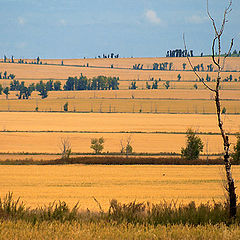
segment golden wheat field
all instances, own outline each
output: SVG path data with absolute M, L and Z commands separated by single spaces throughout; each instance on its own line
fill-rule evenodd
M 157 203 L 164 200 L 169 201 L 174 200 L 185 203 L 189 202 L 193 200 L 198 203 L 210 201 L 224 201 L 224 195 L 223 185 L 224 173 L 223 166 L 138 166 L 134 165 L 130 166 L 98 166 L 76 165 L 67 165 L 63 166 L 1 166 L 0 171 L 1 197 L 8 191 L 13 191 L 15 196 L 20 196 L 28 206 L 34 207 L 44 205 L 57 199 L 68 202 L 71 206 L 79 202 L 81 209 L 99 210 L 93 196 L 97 199 L 104 209 L 108 208 L 110 199 L 116 199 L 121 202 L 128 202 L 133 201 L 144 202 L 149 201 L 153 203 Z M 240 171 L 239 166 L 234 166 L 233 170 L 236 181 L 237 189 L 239 189 Z
M 117 98 L 111 99 L 99 98 L 97 99 L 93 98 L 89 99 L 63 98 L 48 98 L 46 99 L 38 99 L 18 100 L 14 99 L 8 100 L 0 100 L 0 111 L 28 111 L 32 112 L 36 111 L 45 112 L 63 112 L 65 103 L 68 103 L 68 111 L 73 112 L 82 112 L 89 113 L 93 112 L 98 113 L 176 113 L 186 113 L 197 114 L 214 113 L 216 112 L 215 108 L 215 104 L 213 100 L 195 99 L 192 100 L 188 99 L 141 99 L 129 98 L 121 99 Z M 222 100 L 222 107 L 226 108 L 227 113 L 236 114 L 240 113 L 240 100 Z
M 63 59 L 65 65 L 61 66 L 61 60 L 43 60 L 43 65 L 29 64 L 24 64 L 0 63 L 0 68 L 2 72 L 6 71 L 15 74 L 17 79 L 21 79 L 32 82 L 33 81 L 43 79 L 66 79 L 70 76 L 79 76 L 81 73 L 89 78 L 100 75 L 111 76 L 111 77 L 116 76 L 123 80 L 148 80 L 152 78 L 158 79 L 160 78 L 164 81 L 169 80 L 173 80 L 177 81 L 177 75 L 181 73 L 181 81 L 196 81 L 196 76 L 191 70 L 186 58 L 121 58 L 119 59 L 68 59 Z M 229 77 L 230 73 L 232 76 L 234 81 L 239 79 L 240 73 L 234 71 L 239 71 L 240 59 L 232 57 L 228 59 L 225 65 L 225 70 L 230 72 L 223 72 L 222 75 L 223 78 Z M 203 64 L 205 68 L 205 72 L 201 72 L 201 77 L 206 78 L 207 73 L 212 79 L 216 78 L 216 72 L 206 72 L 207 66 L 212 63 L 210 57 L 206 57 L 200 58 L 196 57 L 192 59 L 192 65 Z M 164 62 L 173 62 L 173 71 L 161 71 L 151 70 L 154 63 L 161 63 Z M 133 70 L 132 68 L 134 64 L 143 64 L 143 68 L 147 70 Z M 186 71 L 182 71 L 183 69 L 182 64 L 186 62 Z M 89 67 L 83 67 L 84 65 L 87 66 L 88 63 Z M 109 68 L 113 64 L 114 68 Z M 45 63 L 49 63 L 46 66 Z
M 169 152 L 173 152 L 180 153 L 181 147 L 185 146 L 185 132 L 190 127 L 199 132 L 214 133 L 218 133 L 216 115 L 180 114 L 123 114 L 93 113 L 89 114 L 79 113 L 28 113 L 21 112 L 17 113 L 9 112 L 1 113 L 0 114 L 0 130 L 1 152 L 23 152 L 60 153 L 61 139 L 68 137 L 71 143 L 73 152 L 81 153 L 85 152 L 87 153 L 92 152 L 90 145 L 91 138 L 95 138 L 104 137 L 105 141 L 104 148 L 104 152 L 120 152 L 120 140 L 126 141 L 130 136 L 134 150 L 137 153 L 144 152 L 150 153 Z M 222 141 L 220 135 L 199 135 L 204 143 L 204 153 L 220 153 L 223 151 L 222 146 Z M 240 115 L 225 115 L 224 119 L 226 130 L 232 133 L 239 132 L 240 128 L 239 121 Z M 231 135 L 230 140 L 233 146 L 237 139 Z

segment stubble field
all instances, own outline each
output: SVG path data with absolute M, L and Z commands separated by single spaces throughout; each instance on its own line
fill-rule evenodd
M 104 137 L 105 141 L 104 148 L 104 152 L 120 152 L 120 140 L 126 141 L 130 136 L 133 147 L 135 153 L 148 153 L 173 152 L 180 153 L 181 147 L 185 146 L 185 133 L 188 128 L 192 128 L 198 132 L 206 134 L 200 136 L 205 145 L 203 152 L 211 154 L 223 152 L 221 139 L 220 135 L 215 135 L 219 132 L 216 124 L 217 120 L 215 115 L 183 114 L 158 114 L 108 113 L 66 113 L 8 112 L 0 112 L 0 130 L 1 152 L 10 153 L 17 152 L 60 153 L 60 144 L 62 138 L 69 138 L 72 146 L 72 151 L 76 153 L 87 153 L 92 152 L 90 145 L 91 138 L 95 138 Z M 237 133 L 240 129 L 239 120 L 240 115 L 226 115 L 223 119 L 225 123 L 226 130 L 231 133 Z M 231 135 L 230 140 L 233 146 L 236 140 L 235 136 Z

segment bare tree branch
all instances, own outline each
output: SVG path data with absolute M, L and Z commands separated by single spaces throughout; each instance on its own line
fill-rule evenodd
M 227 57 L 229 56 L 233 46 L 234 42 L 234 37 L 231 41 L 231 42 L 228 53 L 224 56 L 222 68 L 221 66 L 222 71 L 224 68 L 225 62 Z
M 213 92 L 215 92 L 215 90 L 210 87 L 204 82 L 196 71 L 195 71 L 191 61 L 190 60 L 189 56 L 187 54 L 187 59 L 195 75 L 198 77 L 199 81 L 203 83 L 206 88 Z M 187 50 L 185 38 L 185 36 L 183 33 L 183 38 L 185 50 L 186 52 Z

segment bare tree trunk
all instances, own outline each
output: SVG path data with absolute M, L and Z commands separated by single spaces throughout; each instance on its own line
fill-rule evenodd
M 212 48 L 212 59 L 218 70 L 217 82 L 216 83 L 216 88 L 214 89 L 208 86 L 208 84 L 204 82 L 197 72 L 194 69 L 189 57 L 187 56 L 188 61 L 191 67 L 195 74 L 198 78 L 200 82 L 202 82 L 207 89 L 215 93 L 215 103 L 216 107 L 218 124 L 221 134 L 223 140 L 224 150 L 224 160 L 227 183 L 226 189 L 228 193 L 229 198 L 230 212 L 230 218 L 234 219 L 236 216 L 237 206 L 236 208 L 237 201 L 237 197 L 235 191 L 236 187 L 235 186 L 234 180 L 232 176 L 231 165 L 229 151 L 230 144 L 229 139 L 223 128 L 223 123 L 221 119 L 220 91 L 221 73 L 224 67 L 225 61 L 229 55 L 233 46 L 233 38 L 228 52 L 223 58 L 222 66 L 220 65 L 221 55 L 221 39 L 227 19 L 227 15 L 231 12 L 232 0 L 229 0 L 229 3 L 224 12 L 221 28 L 218 30 L 214 20 L 211 15 L 208 8 L 208 0 L 207 1 L 207 12 L 210 20 L 211 20 L 214 30 L 215 34 L 215 38 L 213 39 Z M 217 52 L 218 50 L 217 59 L 215 56 L 215 50 L 216 40 L 217 42 Z M 185 39 L 183 35 L 184 40 L 185 50 L 187 50 Z

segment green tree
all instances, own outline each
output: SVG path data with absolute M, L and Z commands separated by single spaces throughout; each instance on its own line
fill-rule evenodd
M 186 63 L 181 64 L 183 65 L 183 69 L 185 72 L 186 68 Z
M 60 91 L 61 89 L 61 82 L 60 81 L 56 81 L 55 83 L 54 81 L 54 90 L 56 91 Z
M 170 85 L 170 83 L 171 82 L 167 81 L 166 82 L 164 85 L 165 88 L 168 89 L 169 89 Z
M 9 91 L 10 91 L 9 87 L 7 87 L 3 89 L 3 93 L 6 95 L 6 99 L 8 99 Z
M 42 82 L 44 81 L 40 81 L 40 82 L 36 84 L 36 90 L 40 92 L 39 95 L 43 98 L 41 99 L 47 98 L 48 94 L 47 87 L 46 89 L 46 84 Z
M 53 80 L 49 80 L 48 82 L 47 80 L 46 86 L 46 90 L 49 91 L 53 91 Z
M 0 95 L 2 95 L 3 88 L 1 84 L 0 85 Z
M 199 153 L 203 151 L 203 143 L 200 137 L 196 136 L 196 134 L 192 129 L 188 129 L 187 132 L 187 144 L 186 148 L 182 148 L 181 150 L 181 154 L 182 158 L 189 160 L 194 160 L 199 158 Z
M 68 110 L 68 102 L 65 103 L 63 109 L 64 107 L 64 112 L 67 112 Z
M 104 148 L 104 138 L 102 137 L 98 139 L 96 138 L 91 139 L 91 144 L 90 148 L 92 148 L 95 152 L 95 154 L 100 154 Z
M 237 140 L 235 147 L 234 145 L 234 150 L 232 154 L 231 155 L 234 162 L 238 164 L 240 163 L 240 134 L 239 134 L 236 136 Z
M 179 82 L 181 79 L 181 74 L 179 74 L 177 76 Z

